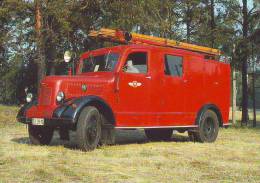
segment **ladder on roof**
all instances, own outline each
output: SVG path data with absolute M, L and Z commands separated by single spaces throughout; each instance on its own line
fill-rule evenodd
M 131 43 L 134 44 L 138 44 L 153 45 L 165 47 L 170 47 L 182 49 L 187 50 L 204 53 L 216 56 L 222 55 L 220 50 L 208 47 L 200 46 L 183 42 L 179 42 L 179 41 L 162 38 L 151 36 L 141 34 L 133 33 L 129 33 L 121 30 L 117 30 L 102 28 L 98 31 L 90 31 L 89 35 L 88 36 L 92 38 L 97 38 L 105 40 L 112 42 L 115 42 L 123 44 Z

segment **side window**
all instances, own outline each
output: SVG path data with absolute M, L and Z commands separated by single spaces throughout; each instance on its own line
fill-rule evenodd
M 147 73 L 148 68 L 147 63 L 147 53 L 145 52 L 133 52 L 128 55 L 126 62 L 124 66 L 124 72 L 129 73 Z
M 165 71 L 164 71 L 166 75 L 176 76 L 181 77 L 183 73 L 183 58 L 179 56 L 167 55 L 165 55 L 165 62 L 164 60 L 165 67 Z

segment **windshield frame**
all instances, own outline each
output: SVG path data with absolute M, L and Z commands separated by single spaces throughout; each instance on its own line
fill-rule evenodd
M 96 52 L 94 49 L 94 51 L 90 51 L 83 55 L 80 59 L 80 61 L 77 68 L 77 74 L 81 74 L 94 73 L 103 73 L 101 72 L 110 73 L 116 72 L 117 69 L 122 56 L 120 52 L 119 51 L 109 50 L 100 52 Z M 118 55 L 118 59 L 116 64 L 115 65 L 113 70 L 109 71 L 101 71 L 93 72 L 95 71 L 89 72 L 82 72 L 83 66 L 84 64 L 84 60 L 87 59 L 91 57 L 95 57 L 105 55 L 109 55 L 112 54 L 116 54 Z

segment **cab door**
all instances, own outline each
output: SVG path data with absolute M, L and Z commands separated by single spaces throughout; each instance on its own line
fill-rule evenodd
M 162 95 L 161 98 L 161 107 L 160 111 L 159 122 L 160 126 L 182 126 L 185 122 L 184 123 L 185 117 L 185 113 L 184 94 L 185 96 L 184 89 L 184 74 L 183 69 L 184 57 L 180 54 L 173 52 L 162 53 L 163 68 L 161 90 Z
M 150 99 L 150 92 L 151 78 L 149 70 L 149 61 L 150 59 L 149 52 L 142 50 L 132 50 L 125 54 L 127 55 L 122 62 L 124 62 L 119 72 L 117 99 L 118 101 L 116 117 L 117 119 L 117 126 L 122 127 L 139 127 L 146 126 L 149 122 L 149 116 L 151 100 Z

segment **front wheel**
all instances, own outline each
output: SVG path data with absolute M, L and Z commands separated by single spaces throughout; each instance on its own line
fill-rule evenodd
M 29 137 L 30 140 L 32 144 L 37 145 L 49 145 L 49 144 L 51 141 L 53 136 L 54 130 L 53 128 L 44 126 L 34 126 L 30 124 L 28 127 Z
M 173 131 L 173 129 L 145 129 L 145 133 L 148 139 L 152 141 L 167 141 L 171 139 Z
M 86 107 L 81 111 L 77 124 L 76 134 L 77 144 L 80 149 L 84 151 L 89 151 L 93 150 L 97 147 L 101 137 L 101 117 L 99 112 L 95 107 L 89 106 L 87 107 Z
M 219 121 L 217 116 L 215 112 L 211 110 L 206 110 L 202 115 L 199 122 L 199 126 L 198 131 L 194 132 L 191 132 L 194 137 L 194 140 L 200 142 L 214 142 L 216 139 L 218 135 L 219 127 Z

